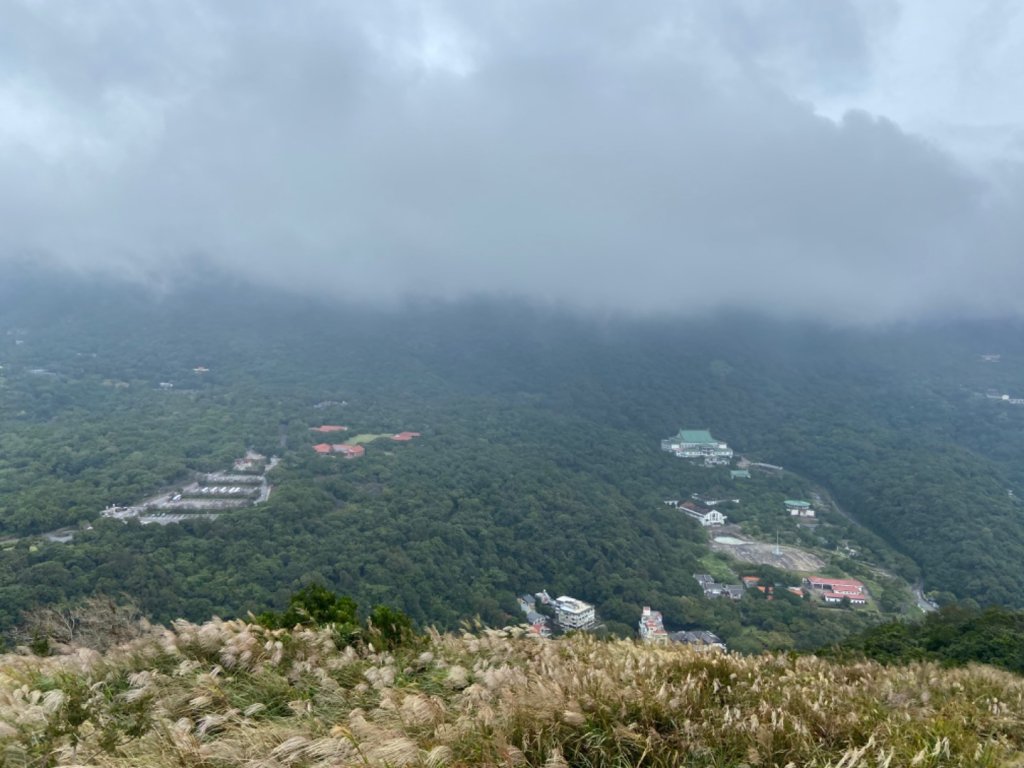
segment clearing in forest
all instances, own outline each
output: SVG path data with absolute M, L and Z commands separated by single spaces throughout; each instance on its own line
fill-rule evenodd
M 825 563 L 822 559 L 806 550 L 791 546 L 784 545 L 778 546 L 774 544 L 740 539 L 735 536 L 715 536 L 710 545 L 713 550 L 728 554 L 739 560 L 758 564 L 771 565 L 786 570 L 800 572 L 818 571 L 824 567 Z
M 371 434 L 362 434 L 356 435 L 346 440 L 345 443 L 351 445 L 357 445 L 371 442 L 380 439 L 392 437 L 391 433 L 381 434 Z

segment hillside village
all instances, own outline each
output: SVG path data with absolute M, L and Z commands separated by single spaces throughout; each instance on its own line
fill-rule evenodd
M 366 444 L 383 439 L 388 439 L 393 442 L 402 443 L 409 442 L 416 438 L 421 437 L 421 432 L 404 431 L 393 434 L 358 434 L 340 443 L 330 443 L 324 442 L 313 445 L 313 451 L 322 456 L 336 455 L 349 460 L 361 458 L 366 455 Z M 349 427 L 341 425 L 322 425 L 317 427 L 312 427 L 310 431 L 325 434 L 347 432 Z
M 525 615 L 528 633 L 534 637 L 546 639 L 572 632 L 594 632 L 604 629 L 593 605 L 577 598 L 565 595 L 553 599 L 545 589 L 533 595 L 525 594 L 518 598 L 519 605 Z M 670 633 L 665 630 L 661 613 L 644 606 L 638 625 L 639 638 L 646 643 L 676 643 L 726 651 L 725 643 L 714 634 L 705 630 L 678 631 Z
M 665 498 L 663 503 L 708 531 L 710 548 L 730 564 L 717 572 L 692 574 L 706 600 L 742 601 L 755 589 L 763 599 L 773 600 L 777 588 L 826 608 L 872 608 L 871 588 L 861 579 L 836 571 L 835 561 L 855 565 L 859 552 L 845 538 L 853 529 L 820 490 L 810 488 L 779 465 L 753 461 L 741 456 L 733 469 L 734 449 L 707 430 L 681 429 L 676 435 L 661 441 L 661 450 L 706 470 L 728 469 L 727 479 L 710 480 L 711 493 L 694 492 L 687 497 Z M 638 624 L 640 636 L 648 642 L 661 642 L 670 636 L 663 628 L 661 613 L 646 607 Z M 772 583 L 757 576 L 743 574 L 742 563 L 771 566 L 793 576 L 788 582 Z M 837 538 L 834 557 L 822 545 Z M 917 604 L 924 612 L 935 607 L 919 599 Z M 779 541 L 781 532 L 786 532 L 786 544 Z M 909 588 L 904 587 L 907 601 L 910 597 Z M 865 569 L 857 564 L 857 573 Z M 775 543 L 758 539 L 775 539 Z

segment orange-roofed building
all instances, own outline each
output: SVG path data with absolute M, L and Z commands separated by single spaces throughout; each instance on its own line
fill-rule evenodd
M 312 431 L 323 433 L 327 433 L 345 431 L 349 430 L 347 426 L 335 425 L 321 425 L 323 426 L 315 427 L 311 428 Z
M 365 447 L 362 445 L 336 444 L 332 446 L 334 452 L 342 455 L 347 459 L 354 459 L 365 455 Z
M 322 455 L 330 454 L 332 450 L 332 446 L 326 443 L 322 443 L 313 446 L 313 450 Z
M 416 437 L 420 437 L 422 433 L 405 431 L 392 436 L 391 439 L 395 441 L 409 441 Z

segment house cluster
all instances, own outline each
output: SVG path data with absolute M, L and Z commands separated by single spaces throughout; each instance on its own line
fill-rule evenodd
M 345 443 L 320 443 L 313 446 L 313 450 L 320 455 L 328 455 L 337 454 L 347 459 L 353 459 L 365 456 L 366 450 L 363 443 L 386 437 L 395 442 L 408 442 L 422 435 L 418 432 L 403 431 L 392 435 L 385 434 L 375 435 L 358 435 Z M 340 425 L 323 425 L 316 427 L 312 427 L 311 431 L 319 433 L 335 433 L 348 431 L 349 427 Z
M 708 631 L 703 630 L 683 631 L 668 633 L 664 628 L 662 615 L 660 611 L 652 610 L 649 606 L 645 606 L 642 611 L 638 627 L 641 640 L 646 643 L 657 644 L 666 644 L 672 642 L 708 648 L 716 648 L 724 651 L 727 647 L 718 636 Z
M 810 576 L 803 579 L 803 591 L 813 595 L 819 595 L 825 603 L 838 604 L 847 599 L 851 605 L 863 606 L 869 602 L 869 597 L 865 585 L 858 580 L 815 576 Z
M 742 584 L 730 585 L 719 583 L 709 574 L 693 574 L 694 579 L 700 584 L 705 597 L 710 599 L 725 598 L 736 600 L 742 599 L 745 589 Z
M 595 609 L 593 605 L 572 597 L 563 595 L 555 599 L 552 603 L 556 616 L 556 621 L 563 630 L 585 630 L 594 628 L 597 624 Z
M 356 459 L 365 455 L 365 448 L 362 444 L 332 443 L 323 442 L 313 446 L 313 450 L 320 455 L 339 455 L 346 459 Z M 310 431 L 322 434 L 333 434 L 345 432 L 349 430 L 348 426 L 333 424 L 324 424 L 319 426 L 311 427 Z
M 816 513 L 809 502 L 802 500 L 791 500 L 784 500 L 784 507 L 791 517 L 806 518 L 815 518 Z
M 365 455 L 365 449 L 364 445 L 335 444 L 321 443 L 313 446 L 313 450 L 317 453 L 321 455 L 339 454 L 346 459 L 353 459 L 361 457 Z
M 663 617 L 660 611 L 653 611 L 650 606 L 644 606 L 642 610 L 641 617 L 639 623 L 639 633 L 641 640 L 647 643 L 668 643 L 668 634 L 665 629 L 663 623 Z
M 532 596 L 524 595 L 519 598 L 519 605 L 526 615 L 532 633 L 542 637 L 548 637 L 551 633 L 548 623 L 548 619 L 537 610 L 536 605 L 537 601 L 554 611 L 554 620 L 558 627 L 564 631 L 593 629 L 599 625 L 594 606 L 584 601 L 565 595 L 552 599 L 545 589 Z
M 747 575 L 749 576 L 741 576 L 741 582 L 746 590 L 757 590 L 766 596 L 767 600 L 773 600 L 774 586 L 767 584 L 763 584 L 761 578 L 757 576 Z
M 548 617 L 540 613 L 536 609 L 536 601 L 535 597 L 528 594 L 524 594 L 518 598 L 519 605 L 526 617 L 530 633 L 535 636 L 545 638 L 550 637 L 552 633 L 548 623 Z M 542 594 L 546 595 L 546 591 Z
M 715 509 L 703 506 L 691 500 L 681 502 L 673 499 L 674 500 L 665 500 L 665 504 L 680 511 L 699 522 L 702 526 L 707 527 L 720 526 L 725 524 L 727 516 Z
M 681 429 L 676 436 L 662 440 L 661 445 L 662 450 L 671 453 L 677 457 L 689 459 L 702 459 L 705 466 L 729 465 L 734 454 L 727 444 L 714 438 L 708 430 L 689 430 Z

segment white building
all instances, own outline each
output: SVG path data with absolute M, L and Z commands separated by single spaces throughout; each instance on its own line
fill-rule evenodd
M 727 516 L 715 509 L 709 509 L 696 504 L 694 502 L 688 501 L 677 505 L 676 508 L 682 511 L 687 515 L 696 520 L 704 527 L 720 526 L 725 524 Z
M 811 506 L 809 502 L 801 500 L 784 500 L 785 509 L 794 517 L 811 518 L 815 517 L 815 511 Z
M 667 633 L 663 625 L 663 618 L 661 612 L 652 610 L 648 605 L 643 608 L 641 617 L 639 623 L 639 634 L 641 639 L 647 643 L 667 643 L 669 638 Z
M 710 432 L 706 430 L 682 430 L 675 436 L 662 441 L 662 450 L 669 452 L 680 458 L 702 458 L 706 460 L 711 459 L 713 463 L 726 463 L 733 458 L 733 452 L 726 443 L 713 438 Z
M 563 595 L 553 601 L 553 606 L 555 610 L 557 623 L 564 629 L 588 629 L 596 625 L 596 616 L 594 606 L 578 599 Z

